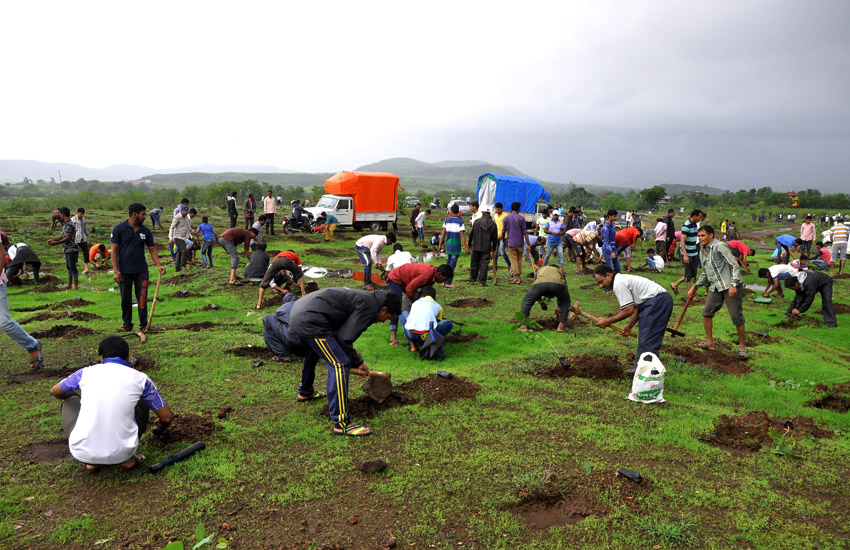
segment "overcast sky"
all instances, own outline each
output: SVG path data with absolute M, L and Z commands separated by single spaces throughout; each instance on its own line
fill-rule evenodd
M 161 169 L 207 163 L 271 165 L 302 171 L 337 171 L 400 155 L 426 161 L 478 159 L 512 166 L 541 179 L 590 185 L 669 182 L 733 188 L 766 186 L 850 191 L 850 1 L 834 1 L 456 2 L 232 2 L 171 0 L 167 2 L 4 2 L 0 10 L 0 158 L 76 163 L 94 167 L 133 163 Z

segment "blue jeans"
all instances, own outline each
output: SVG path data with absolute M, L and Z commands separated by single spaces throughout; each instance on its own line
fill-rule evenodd
M 355 246 L 355 250 L 357 253 L 360 261 L 364 268 L 364 287 L 371 286 L 372 284 L 371 275 L 372 261 L 370 248 L 365 247 Z
M 603 256 L 607 265 L 616 273 L 621 273 L 621 267 L 618 255 L 615 254 L 615 258 L 611 258 L 611 253 L 617 250 L 607 250 L 607 251 L 603 249 Z
M 454 272 L 456 268 L 457 263 L 459 258 L 459 254 L 447 254 L 447 264 L 451 266 Z M 452 284 L 453 277 L 446 280 L 445 284 Z
M 511 263 L 503 240 L 499 240 L 499 246 L 498 251 L 494 259 L 494 264 L 497 268 L 498 264 L 498 259 L 500 254 L 504 258 L 507 267 L 510 267 Z
M 420 347 L 424 341 L 424 335 L 416 334 L 409 331 L 404 327 L 409 316 L 409 312 L 406 311 L 401 314 L 400 318 L 405 337 L 408 341 L 413 343 L 418 347 Z M 444 320 L 437 323 L 434 329 L 445 338 L 453 328 L 453 324 L 451 320 Z
M 8 336 L 19 345 L 28 351 L 35 350 L 38 346 L 38 341 L 32 337 L 16 322 L 11 318 L 8 300 L 7 287 L 3 283 L 0 287 L 0 330 Z
M 215 244 L 215 239 L 204 239 L 201 253 L 204 266 L 213 267 L 212 256 L 212 250 Z
M 549 258 L 553 253 L 557 251 L 558 266 L 563 268 L 563 243 L 560 241 L 556 243 L 551 242 L 547 243 L 546 252 L 545 257 L 544 255 L 543 265 L 548 265 Z
M 398 295 L 402 302 L 406 296 L 404 290 L 400 284 L 388 278 L 387 281 L 387 288 L 388 292 L 394 294 Z M 399 316 L 393 316 L 390 320 L 390 331 L 395 334 L 397 331 L 399 320 Z
M 650 270 L 657 270 L 656 266 L 654 261 L 649 258 L 646 258 L 645 260 L 647 265 L 649 266 Z

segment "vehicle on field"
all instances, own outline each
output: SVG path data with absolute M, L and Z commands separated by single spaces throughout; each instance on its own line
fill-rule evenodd
M 305 210 L 317 218 L 323 211 L 333 215 L 339 220 L 339 227 L 351 226 L 356 230 L 368 229 L 372 231 L 386 231 L 390 223 L 397 221 L 398 192 L 401 184 L 397 175 L 389 173 L 343 171 L 333 176 L 325 181 L 325 192 L 316 205 Z
M 504 211 L 510 212 L 510 204 L 517 201 L 521 202 L 520 211 L 529 227 L 533 227 L 540 215 L 546 209 L 551 196 L 537 181 L 531 178 L 499 174 L 485 173 L 478 177 L 477 199 L 481 208 L 488 207 L 492 209 L 497 202 L 502 203 Z
M 417 197 L 413 196 L 407 196 L 405 199 L 405 205 L 408 207 L 412 208 L 416 206 L 421 204 L 421 202 Z
M 461 216 L 466 217 L 471 216 L 472 212 L 467 202 L 463 200 L 455 200 L 449 202 L 447 206 L 447 215 L 451 215 L 451 209 L 452 205 L 456 204 L 458 205 Z

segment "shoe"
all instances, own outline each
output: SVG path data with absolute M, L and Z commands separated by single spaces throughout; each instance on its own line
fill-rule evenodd
M 133 329 L 132 325 L 124 325 L 120 328 L 115 330 L 115 332 L 133 332 Z
M 36 357 L 30 357 L 29 361 L 29 365 L 30 369 L 37 369 L 43 366 L 43 355 L 41 351 L 42 349 L 42 342 L 39 340 L 37 340 L 37 346 L 33 350 L 29 350 L 30 352 L 35 351 L 39 352 Z

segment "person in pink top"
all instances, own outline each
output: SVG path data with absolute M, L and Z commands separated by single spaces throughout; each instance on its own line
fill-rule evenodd
M 814 223 L 812 223 L 812 216 L 807 214 L 805 221 L 801 226 L 801 230 L 800 237 L 803 242 L 802 248 L 808 255 L 811 251 L 811 246 L 816 236 L 816 227 Z
M 739 265 L 749 273 L 749 267 L 747 263 L 747 256 L 755 256 L 756 251 L 749 248 L 742 242 L 737 240 L 733 240 L 726 243 L 732 250 L 732 254 L 736 259 Z

